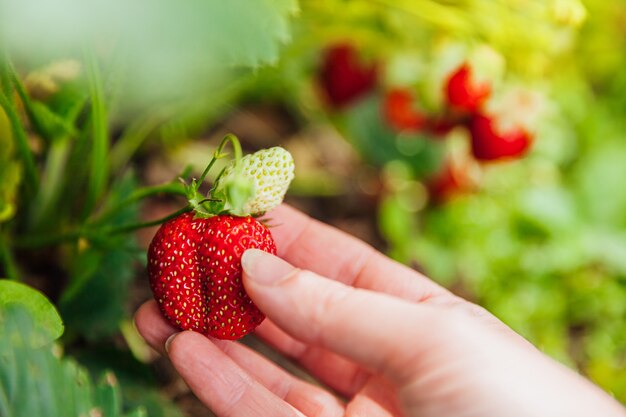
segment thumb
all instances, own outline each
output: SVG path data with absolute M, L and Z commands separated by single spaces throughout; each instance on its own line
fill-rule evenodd
M 429 329 L 436 325 L 437 317 L 432 308 L 393 297 L 389 295 L 351 287 L 318 275 L 312 272 L 298 269 L 277 257 L 262 251 L 253 249 L 245 252 L 242 259 L 244 285 L 251 299 L 272 321 L 293 337 L 303 342 L 328 349 L 349 358 L 367 368 L 387 374 L 395 380 L 411 373 L 406 363 L 418 353 L 414 340 L 423 340 Z M 411 339 L 411 344 L 402 342 Z

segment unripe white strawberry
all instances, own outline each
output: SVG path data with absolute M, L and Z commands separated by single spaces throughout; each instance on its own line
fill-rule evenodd
M 294 163 L 293 158 L 287 150 L 280 146 L 261 150 L 243 157 L 236 167 L 234 161 L 227 167 L 216 189 L 216 193 L 227 196 L 224 209 L 237 216 L 259 215 L 276 207 L 281 203 L 294 176 Z M 246 195 L 245 201 L 237 202 L 231 200 L 238 195 L 236 184 L 248 184 L 252 186 L 251 196 Z

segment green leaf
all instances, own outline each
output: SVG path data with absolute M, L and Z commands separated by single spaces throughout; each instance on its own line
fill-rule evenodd
M 98 50 L 109 61 L 117 60 L 125 81 L 123 90 L 127 98 L 134 97 L 146 104 L 154 104 L 150 99 L 167 97 L 198 96 L 200 91 L 226 87 L 222 83 L 235 68 L 247 67 L 251 68 L 275 62 L 278 58 L 281 44 L 291 39 L 290 18 L 298 9 L 297 0 L 190 0 L 183 2 L 168 0 L 140 0 L 132 3 L 122 0 L 94 0 L 87 4 L 78 0 L 51 0 L 44 2 L 37 0 L 0 0 L 0 36 L 8 45 L 10 50 L 19 51 L 20 57 L 26 57 L 33 61 L 78 54 L 86 45 Z M 116 48 L 101 48 L 102 43 Z
M 16 201 L 18 188 L 21 181 L 21 173 L 22 171 L 19 164 L 15 161 L 3 161 L 0 157 L 0 223 L 10 220 L 14 215 L 16 211 Z M 0 138 L 0 147 L 2 146 L 4 141 Z
M 5 309 L 9 306 L 14 305 L 19 305 L 25 308 L 31 314 L 35 321 L 36 327 L 45 332 L 47 340 L 54 340 L 62 335 L 64 328 L 63 323 L 54 305 L 40 292 L 24 284 L 4 279 L 0 281 L 0 309 Z
M 83 218 L 87 218 L 90 214 L 104 192 L 108 181 L 109 165 L 108 161 L 109 143 L 109 133 L 107 111 L 105 101 L 103 83 L 98 62 L 94 56 L 90 54 L 88 57 L 88 73 L 91 104 L 91 113 L 90 117 L 91 131 L 91 148 L 90 159 L 88 162 L 90 169 L 86 200 L 83 212 Z
M 158 387 L 158 380 L 155 376 L 151 366 L 140 362 L 127 350 L 125 350 L 100 344 L 96 346 L 71 353 L 89 372 L 93 377 L 109 372 L 113 372 L 122 392 L 122 401 L 126 407 L 142 409 L 151 417 L 181 417 L 181 413 L 173 402 L 168 399 Z
M 4 110 L 0 108 L 0 223 L 8 220 L 13 217 L 16 210 L 15 206 L 18 188 L 21 180 L 21 166 L 14 158 L 14 150 L 13 137 L 11 129 L 11 124 Z
M 98 340 L 111 335 L 117 331 L 120 323 L 128 314 L 125 307 L 129 292 L 128 288 L 133 276 L 133 266 L 136 260 L 135 256 L 125 247 L 123 239 L 115 241 L 121 248 L 91 248 L 78 255 L 72 267 L 72 284 L 62 296 L 59 307 L 68 328 L 83 335 L 90 340 Z
M 38 190 L 39 184 L 39 175 L 36 168 L 34 153 L 29 144 L 27 134 L 20 118 L 19 110 L 16 106 L 12 91 L 6 80 L 10 78 L 11 64 L 0 55 L 0 75 L 3 81 L 3 89 L 10 88 L 5 92 L 0 92 L 0 109 L 3 128 L 2 139 L 8 141 L 14 142 L 16 153 L 19 157 L 25 173 L 25 180 L 27 196 L 30 196 Z M 10 127 L 11 132 L 9 135 L 6 131 L 6 126 Z
M 128 315 L 125 306 L 129 292 L 129 286 L 134 275 L 134 267 L 138 259 L 136 246 L 133 238 L 123 234 L 112 236 L 103 231 L 101 235 L 91 241 L 91 245 L 77 253 L 70 268 L 70 283 L 60 299 L 59 308 L 68 330 L 79 333 L 92 340 L 98 340 L 116 332 L 122 320 Z M 99 227 L 106 228 L 129 224 L 137 222 L 137 201 L 132 201 L 124 207 L 120 207 L 106 219 L 106 223 Z M 128 175 L 116 184 L 106 198 L 108 206 L 116 206 L 122 201 L 128 200 L 135 190 L 135 181 L 132 175 Z
M 21 417 L 44 416 L 55 417 L 101 415 L 108 417 L 121 417 L 123 408 L 120 389 L 114 376 L 110 373 L 106 373 L 101 384 L 94 384 L 86 371 L 73 360 L 60 358 L 54 354 L 52 348 L 34 348 L 29 341 L 38 333 L 29 311 L 19 306 L 11 306 L 0 314 L 0 380 L 0 416 Z M 128 415 L 139 416 L 145 415 L 140 409 L 135 409 Z
M 102 414 L 106 416 L 111 415 L 120 414 L 121 408 L 121 394 L 118 388 L 119 385 L 114 374 L 110 372 L 106 372 L 103 376 L 98 387 L 95 389 L 95 398 L 98 403 L 102 405 Z
M 42 134 L 47 138 L 54 138 L 66 136 L 75 136 L 77 133 L 76 129 L 71 120 L 67 120 L 62 116 L 54 112 L 46 105 L 40 102 L 32 101 L 30 104 L 30 109 L 33 115 L 36 119 Z
M 443 157 L 444 147 L 442 141 L 434 141 L 426 136 L 414 135 L 399 135 L 389 129 L 381 116 L 381 103 L 379 97 L 369 97 L 350 108 L 342 121 L 345 127 L 346 136 L 352 140 L 354 145 L 368 161 L 380 166 L 395 160 L 400 160 L 408 164 L 417 177 L 423 177 L 433 173 L 439 168 Z

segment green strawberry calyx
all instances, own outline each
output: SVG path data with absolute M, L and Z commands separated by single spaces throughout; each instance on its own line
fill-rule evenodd
M 281 203 L 294 175 L 294 163 L 291 154 L 283 148 L 277 147 L 261 150 L 249 155 L 243 156 L 241 146 L 237 137 L 232 134 L 227 134 L 214 153 L 211 160 L 198 180 L 194 179 L 185 186 L 189 207 L 195 211 L 197 217 L 206 218 L 221 214 L 228 214 L 236 216 L 260 216 Z M 199 189 L 205 178 L 218 159 L 222 159 L 228 155 L 224 150 L 225 146 L 230 143 L 234 151 L 234 157 L 230 162 L 218 175 L 208 195 L 203 195 Z

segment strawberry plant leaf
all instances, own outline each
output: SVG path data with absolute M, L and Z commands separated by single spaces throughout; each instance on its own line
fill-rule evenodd
M 16 209 L 15 207 L 18 187 L 21 180 L 21 169 L 19 164 L 14 158 L 13 151 L 14 149 L 10 123 L 4 110 L 0 109 L 0 223 L 9 220 L 14 214 Z
M 47 138 L 54 138 L 66 136 L 75 136 L 77 133 L 76 127 L 72 124 L 72 120 L 68 120 L 62 116 L 54 112 L 46 105 L 40 102 L 32 101 L 30 104 L 30 111 L 35 119 L 36 118 L 40 130 L 40 134 Z
M 127 246 L 126 238 L 119 238 L 108 243 L 118 248 L 110 247 L 90 248 L 78 255 L 72 267 L 72 277 L 73 283 L 63 295 L 61 299 L 59 308 L 69 330 L 80 333 L 90 340 L 99 340 L 114 333 L 118 330 L 120 322 L 128 315 L 125 306 L 128 295 L 128 288 L 133 276 L 133 268 L 136 258 Z
M 407 163 L 418 177 L 422 177 L 437 171 L 443 157 L 444 147 L 442 143 L 434 141 L 423 135 L 398 135 L 390 129 L 382 119 L 380 108 L 381 104 L 379 99 L 375 97 L 369 97 L 358 103 L 348 110 L 345 117 L 344 126 L 348 137 L 352 139 L 355 146 L 365 157 L 369 161 L 381 166 L 394 160 L 401 160 Z
M 98 346 L 72 351 L 72 356 L 85 367 L 93 378 L 112 371 L 122 391 L 122 401 L 126 408 L 143 408 L 150 417 L 182 417 L 181 413 L 174 403 L 169 400 L 158 389 L 157 379 L 151 366 L 143 363 L 138 360 L 128 351 L 100 344 Z
M 86 371 L 72 359 L 61 358 L 53 353 L 54 347 L 33 347 L 30 342 L 39 332 L 29 312 L 19 306 L 12 306 L 0 312 L 0 332 L 3 336 L 0 340 L 0 403 L 0 416 L 25 417 L 43 415 L 54 417 L 86 415 L 104 415 L 108 417 L 120 417 L 124 416 L 119 384 L 111 373 L 106 373 L 99 384 L 94 384 Z M 146 415 L 140 407 L 125 415 L 142 416 Z
M 10 305 L 18 305 L 26 309 L 31 315 L 36 326 L 45 337 L 37 342 L 38 343 L 56 339 L 63 333 L 64 328 L 62 320 L 53 304 L 40 292 L 24 284 L 12 281 L 2 279 L 0 282 L 0 310 L 6 309 Z
M 108 162 L 109 140 L 109 131 L 107 113 L 104 94 L 104 88 L 97 60 L 94 55 L 90 54 L 87 56 L 88 62 L 88 73 L 91 104 L 91 115 L 90 119 L 91 131 L 91 141 L 92 145 L 89 164 L 90 168 L 89 178 L 86 201 L 83 211 L 83 218 L 87 218 L 104 192 L 108 181 L 109 166 Z
M 215 0 L 193 0 L 182 3 L 170 0 L 140 0 L 131 4 L 123 0 L 95 0 L 87 4 L 76 0 L 52 0 L 42 3 L 38 0 L 0 0 L 0 37 L 6 42 L 9 50 L 19 51 L 21 57 L 26 56 L 31 62 L 54 57 L 78 55 L 85 45 L 115 45 L 114 49 L 100 53 L 123 69 L 124 87 L 119 89 L 128 97 L 139 97 L 144 104 L 151 104 L 150 99 L 167 97 L 196 96 L 208 87 L 221 87 L 229 74 L 238 72 L 235 68 L 253 68 L 277 61 L 281 44 L 291 40 L 290 17 L 298 11 L 297 0 L 234 0 L 226 2 Z M 45 53 L 40 46 L 45 43 Z
M 125 304 L 129 293 L 128 288 L 134 274 L 134 266 L 137 261 L 136 248 L 133 238 L 123 234 L 111 236 L 104 233 L 92 241 L 90 246 L 77 254 L 70 268 L 70 284 L 62 295 L 60 302 L 60 310 L 68 328 L 83 335 L 89 339 L 96 340 L 110 335 L 117 331 L 120 323 L 127 315 Z M 101 227 L 113 227 L 137 222 L 137 204 L 133 203 L 119 209 L 107 219 L 107 223 Z M 116 184 L 107 198 L 111 205 L 127 199 L 135 189 L 135 181 L 132 175 L 127 175 L 123 180 Z

